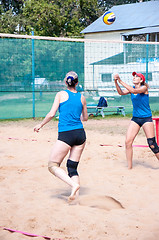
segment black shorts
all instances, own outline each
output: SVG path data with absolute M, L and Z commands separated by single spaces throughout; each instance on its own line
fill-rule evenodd
M 152 117 L 140 118 L 136 117 L 132 117 L 132 119 L 131 120 L 138 124 L 141 128 L 143 124 L 147 122 L 153 122 Z
M 71 147 L 75 145 L 79 145 L 83 144 L 86 140 L 86 135 L 84 129 L 77 129 L 73 130 L 61 132 L 58 133 L 58 140 L 62 141 L 71 146 Z

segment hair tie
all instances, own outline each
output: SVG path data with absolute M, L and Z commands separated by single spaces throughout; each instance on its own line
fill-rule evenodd
M 74 79 L 74 77 L 70 76 L 69 77 L 68 75 L 67 80 L 68 85 L 72 85 L 71 84 Z

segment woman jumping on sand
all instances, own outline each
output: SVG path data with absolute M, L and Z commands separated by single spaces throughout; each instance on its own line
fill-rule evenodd
M 80 187 L 79 176 L 77 171 L 77 167 L 82 153 L 85 146 L 86 139 L 86 135 L 81 121 L 87 121 L 88 119 L 86 100 L 84 96 L 77 92 L 76 87 L 78 83 L 78 75 L 72 71 L 67 73 L 64 80 L 67 86 L 67 90 L 58 92 L 56 95 L 54 102 L 50 111 L 41 123 L 34 127 L 34 131 L 39 132 L 40 129 L 54 117 L 58 109 L 59 109 L 58 137 L 58 139 L 53 147 L 48 165 L 48 168 L 51 173 L 65 182 L 72 187 L 71 195 L 69 196 L 69 200 L 74 200 L 76 195 Z M 66 173 L 60 166 L 60 165 L 68 153 L 69 151 L 69 157 L 67 161 L 67 165 L 68 175 Z
M 128 163 L 128 168 L 131 169 L 132 167 L 133 148 L 132 147 L 133 142 L 141 127 L 143 127 L 147 140 L 148 144 L 150 148 L 156 156 L 159 161 L 159 148 L 156 142 L 155 135 L 154 126 L 152 118 L 152 114 L 150 109 L 149 102 L 148 86 L 145 82 L 145 78 L 143 74 L 134 72 L 132 73 L 133 77 L 133 81 L 134 87 L 132 87 L 127 84 L 121 80 L 118 74 L 114 75 L 114 79 L 116 87 L 117 90 L 120 95 L 124 95 L 131 94 L 131 98 L 133 106 L 133 116 L 127 131 L 125 144 L 126 146 L 126 155 Z M 119 85 L 118 83 L 119 83 L 124 87 L 127 89 L 122 90 Z

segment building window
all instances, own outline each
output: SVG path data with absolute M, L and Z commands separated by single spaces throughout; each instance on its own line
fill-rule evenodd
M 130 35 L 126 36 L 123 37 L 125 38 L 124 41 L 132 41 L 132 36 Z
M 152 80 L 152 73 L 148 73 L 148 82 L 151 82 Z M 145 75 L 143 76 L 146 76 L 146 72 Z
M 102 82 L 112 82 L 112 74 L 106 73 L 108 74 L 101 74 L 101 78 Z
M 151 34 L 150 35 L 150 39 L 148 39 L 152 42 L 159 42 L 159 33 L 153 33 Z
M 152 72 L 148 73 L 148 82 L 151 82 L 152 80 Z M 146 79 L 146 72 L 142 72 L 142 73 L 145 77 Z

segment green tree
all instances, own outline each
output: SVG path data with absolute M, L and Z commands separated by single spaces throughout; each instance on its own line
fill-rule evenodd
M 30 34 L 32 30 L 34 31 L 35 35 L 52 36 L 59 36 L 60 34 L 61 27 L 63 20 L 62 15 L 61 17 L 59 6 L 58 8 L 57 4 L 52 4 L 52 2 L 49 2 L 45 0 L 39 0 L 41 1 L 34 0 L 30 0 L 32 1 L 26 1 L 25 8 L 24 6 L 22 16 L 23 22 L 23 26 L 27 34 Z
M 2 0 L 0 6 L 3 11 L 0 15 L 0 31 L 7 33 L 13 33 L 15 32 L 24 34 L 31 34 L 31 31 L 34 30 L 35 35 L 52 36 L 79 36 L 81 30 L 87 26 L 99 17 L 97 0 L 53 0 L 26 0 L 24 5 L 24 0 L 5 0 L 7 1 Z
M 19 28 L 18 28 L 20 21 L 21 23 L 20 16 L 18 15 L 13 15 L 12 10 L 8 10 L 5 14 L 2 10 L 2 14 L 0 16 L 0 32 L 5 33 L 12 33 L 12 34 L 16 32 L 19 32 Z
M 29 0 L 31 1 L 26 1 L 22 16 L 25 21 L 24 27 L 27 34 L 29 34 L 33 29 L 36 35 L 55 36 L 79 36 L 82 29 L 98 18 L 97 5 L 97 0 L 72 0 L 58 1 L 60 0 L 50 1 L 43 0 L 39 1 L 35 0 Z
M 99 17 L 101 13 L 99 8 L 98 1 L 96 0 L 81 0 L 79 1 L 80 5 L 80 14 L 81 18 L 80 19 L 80 23 L 81 21 L 83 26 L 87 26 L 89 25 L 93 22 Z
M 5 12 L 6 12 L 11 9 L 14 14 L 16 13 L 16 14 L 20 13 L 24 4 L 24 0 L 1 0 L 0 3 L 4 11 Z
M 135 0 L 0 0 L 0 32 L 11 33 L 27 34 L 31 34 L 32 29 L 35 35 L 48 36 L 54 36 L 58 37 L 63 36 L 77 36 L 79 37 L 82 30 L 93 22 L 106 11 L 115 5 L 139 2 Z
M 128 4 L 140 2 L 140 0 L 98 0 L 98 5 L 101 11 L 102 10 L 104 12 L 108 10 L 112 7 L 118 5 Z M 143 2 L 146 1 L 148 0 L 143 0 Z

